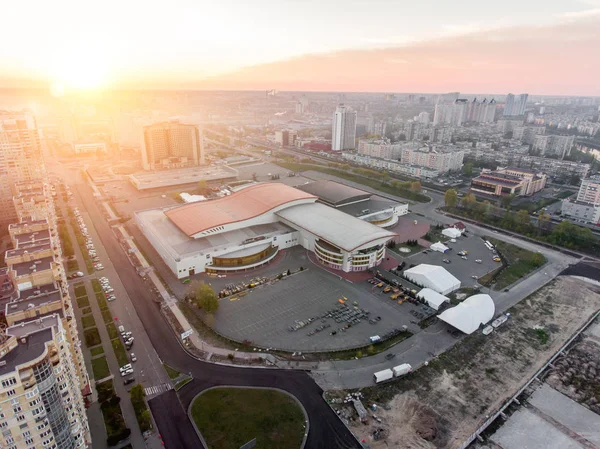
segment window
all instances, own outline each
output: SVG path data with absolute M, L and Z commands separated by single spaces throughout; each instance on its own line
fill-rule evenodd
M 25 420 L 25 416 L 23 415 L 19 415 L 16 417 L 17 421 L 21 421 Z
M 8 444 L 12 444 L 14 443 L 14 439 L 11 437 L 7 437 L 6 439 L 6 443 Z
M 23 411 L 22 410 L 22 409 L 20 405 L 18 405 L 13 407 L 13 410 L 15 414 Z
M 4 380 L 1 382 L 2 388 L 6 388 L 10 386 L 15 385 L 17 382 L 15 378 L 12 378 Z
M 31 438 L 29 438 L 25 440 L 25 444 L 28 445 L 32 445 L 34 442 L 35 441 Z M 29 449 L 33 449 L 35 448 L 31 448 Z
M 16 392 L 13 388 L 12 390 L 10 390 L 6 392 L 7 396 L 13 396 L 17 393 Z
M 32 434 L 31 433 L 30 431 L 27 431 L 23 432 L 23 437 L 27 438 L 28 437 Z

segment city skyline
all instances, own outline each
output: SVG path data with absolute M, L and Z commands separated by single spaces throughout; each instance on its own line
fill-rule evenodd
M 319 15 L 304 3 L 263 1 L 251 6 L 232 0 L 215 5 L 195 5 L 180 1 L 161 9 L 134 4 L 109 5 L 90 16 L 82 6 L 68 0 L 63 0 L 56 5 L 37 4 L 38 18 L 27 24 L 40 32 L 17 40 L 11 39 L 22 27 L 23 5 L 13 5 L 6 13 L 6 24 L 0 35 L 15 44 L 2 49 L 0 87 L 52 86 L 58 95 L 65 89 L 110 88 L 180 88 L 246 90 L 275 88 L 281 90 L 344 91 L 496 92 L 527 91 L 533 94 L 560 95 L 600 95 L 600 88 L 593 77 L 600 65 L 596 58 L 588 58 L 600 42 L 600 2 L 592 0 L 517 3 L 513 1 L 483 6 L 470 1 L 457 8 L 449 2 L 436 2 L 434 16 L 431 2 L 426 1 L 408 10 L 403 3 L 352 1 L 341 11 L 332 0 L 319 5 Z

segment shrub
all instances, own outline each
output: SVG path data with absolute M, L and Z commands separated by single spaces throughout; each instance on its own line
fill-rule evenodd
M 91 347 L 101 344 L 101 338 L 96 327 L 84 330 L 84 336 L 86 345 L 88 348 Z

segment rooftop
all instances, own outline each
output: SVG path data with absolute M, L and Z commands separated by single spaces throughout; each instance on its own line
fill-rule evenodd
M 277 215 L 291 223 L 346 251 L 350 252 L 369 243 L 384 242 L 397 235 L 379 227 L 335 209 L 319 203 L 311 203 L 298 205 L 278 211 Z
M 44 229 L 44 230 L 20 234 L 15 236 L 17 243 L 19 247 L 23 244 L 32 244 L 36 242 L 40 243 L 45 240 L 49 241 L 50 237 L 50 233 L 48 229 Z
M 138 190 L 154 189 L 165 188 L 179 185 L 192 184 L 196 183 L 202 180 L 209 181 L 234 178 L 238 176 L 238 171 L 228 166 L 223 165 L 218 167 L 201 167 L 194 167 L 156 171 L 139 172 L 129 175 L 130 180 Z
M 367 200 L 371 197 L 371 193 L 348 186 L 337 182 L 325 180 L 322 180 L 300 186 L 298 188 L 303 191 L 316 196 L 323 202 L 334 207 L 338 207 L 350 203 Z
M 61 293 L 57 290 L 50 292 L 45 292 L 41 293 L 36 296 L 25 297 L 21 296 L 21 300 L 7 304 L 5 310 L 7 316 L 13 313 L 21 312 L 48 304 L 62 301 Z
M 306 200 L 317 199 L 314 196 L 280 183 L 265 183 L 248 187 L 223 198 L 181 206 L 166 211 L 165 215 L 182 231 L 189 236 L 191 236 L 218 226 L 244 221 L 261 215 L 281 206 L 300 200 Z
M 46 343 L 52 340 L 52 328 L 46 328 L 32 334 L 28 337 L 24 343 L 19 339 L 17 346 L 0 359 L 4 364 L 0 366 L 0 376 L 11 372 L 18 366 L 40 357 L 46 350 Z
M 497 184 L 509 187 L 512 187 L 521 183 L 521 180 L 505 175 L 495 174 L 491 175 L 487 173 L 479 176 L 473 179 L 473 181 L 478 181 L 485 182 L 493 184 Z
M 32 273 L 51 269 L 53 257 L 46 257 L 34 261 L 30 261 L 19 263 L 12 265 L 12 269 L 17 272 L 17 276 L 23 276 Z
M 383 211 L 399 205 L 399 203 L 374 195 L 367 200 L 356 203 L 343 205 L 337 208 L 341 211 L 353 216 L 358 217 Z
M 45 241 L 25 244 L 20 244 L 18 248 L 9 250 L 6 251 L 6 257 L 13 257 L 29 253 L 33 253 L 47 250 L 51 248 L 51 244 L 47 241 L 43 240 Z

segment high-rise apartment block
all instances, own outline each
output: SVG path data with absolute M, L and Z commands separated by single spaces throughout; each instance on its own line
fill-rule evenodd
M 513 128 L 513 138 L 519 140 L 524 144 L 530 145 L 534 143 L 536 136 L 545 134 L 545 127 L 535 126 L 518 126 Z
M 358 153 L 363 155 L 385 159 L 397 160 L 401 157 L 402 144 L 392 144 L 387 140 L 359 139 Z
M 433 125 L 446 124 L 456 126 L 461 126 L 465 119 L 468 108 L 468 103 L 466 99 L 458 99 L 450 103 L 440 103 L 436 104 Z
M 335 151 L 351 150 L 356 148 L 356 131 L 357 113 L 351 110 L 342 104 L 336 108 L 336 110 L 333 115 L 332 132 L 332 150 Z
M 600 225 L 600 176 L 597 175 L 583 180 L 577 195 L 576 199 L 567 199 L 562 201 L 562 214 L 571 218 L 595 225 Z
M 569 155 L 574 144 L 575 138 L 573 135 L 569 136 L 549 135 L 536 135 L 533 142 L 533 149 L 538 151 L 542 155 L 555 155 L 562 159 L 564 157 Z
M 490 123 L 494 122 L 495 115 L 496 111 L 496 103 L 494 99 L 488 100 L 484 98 L 482 101 L 478 101 L 476 98 L 467 105 L 466 115 L 465 122 L 484 123 Z
M 275 140 L 280 146 L 284 147 L 295 146 L 297 138 L 297 132 L 294 130 L 279 130 L 275 132 Z
M 157 123 L 143 128 L 142 149 L 142 165 L 145 170 L 153 170 L 196 166 L 204 163 L 204 159 L 202 139 L 197 126 L 189 124 L 183 124 L 175 121 Z
M 523 116 L 525 113 L 526 106 L 528 98 L 528 94 L 521 94 L 516 96 L 511 93 L 509 93 L 506 98 L 504 111 L 502 116 Z
M 32 114 L 26 112 L 18 113 L 0 111 L 0 207 L 2 211 L 0 215 L 0 226 L 5 227 L 9 224 L 16 221 L 17 217 L 13 202 L 13 197 L 15 193 L 15 185 L 20 181 L 28 181 L 42 178 L 43 165 L 40 140 L 35 119 Z

